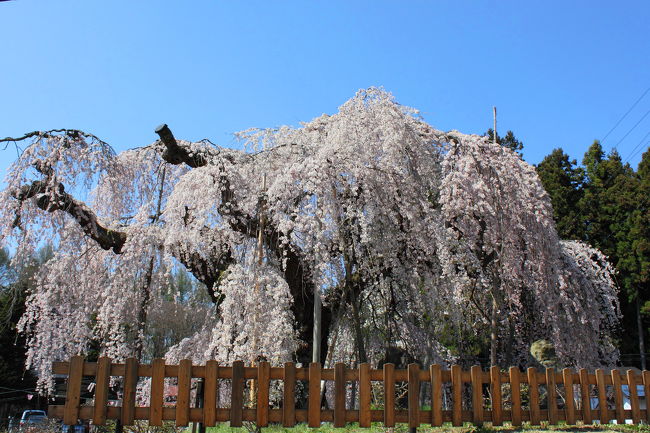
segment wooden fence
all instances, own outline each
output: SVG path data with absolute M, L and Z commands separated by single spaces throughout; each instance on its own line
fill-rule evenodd
M 382 422 L 387 428 L 403 422 L 414 428 L 426 423 L 437 427 L 448 421 L 457 427 L 468 421 L 479 424 L 487 421 L 499 426 L 506 420 L 518 427 L 524 420 L 536 425 L 543 421 L 553 424 L 563 421 L 573 426 L 579 420 L 587 425 L 598 420 L 604 424 L 616 419 L 619 424 L 630 418 L 635 424 L 650 421 L 650 411 L 640 408 L 637 385 L 643 385 L 645 397 L 650 395 L 650 370 L 638 375 L 632 369 L 623 374 L 618 370 L 596 372 L 547 369 L 544 373 L 531 367 L 524 372 L 513 366 L 505 373 L 496 366 L 485 372 L 478 365 L 465 372 L 457 364 L 446 370 L 437 364 L 423 370 L 416 364 L 409 365 L 407 370 L 395 369 L 394 365 L 386 363 L 381 370 L 374 370 L 366 363 L 353 370 L 343 364 L 336 364 L 333 369 L 322 369 L 319 363 L 310 364 L 308 368 L 298 368 L 290 362 L 281 367 L 272 367 L 265 361 L 254 367 L 246 367 L 240 360 L 229 366 L 220 366 L 214 360 L 198 367 L 187 360 L 180 361 L 179 365 L 166 365 L 163 359 L 156 359 L 150 364 L 138 364 L 137 359 L 127 359 L 125 363 L 113 363 L 107 358 L 100 358 L 96 363 L 84 361 L 84 357 L 74 357 L 68 362 L 58 362 L 53 365 L 53 374 L 67 376 L 66 404 L 49 406 L 49 416 L 63 419 L 64 424 L 74 424 L 78 419 L 89 420 L 101 426 L 108 419 L 120 420 L 123 425 L 131 425 L 136 420 L 148 420 L 150 425 L 159 426 L 165 420 L 174 420 L 177 426 L 186 426 L 190 422 L 200 422 L 209 427 L 228 420 L 233 427 L 241 426 L 243 421 L 252 421 L 263 427 L 271 423 L 280 423 L 287 428 L 306 421 L 310 427 L 318 427 L 323 422 L 332 422 L 335 427 L 342 427 L 351 422 L 358 422 L 361 427 L 370 427 L 371 422 Z M 150 378 L 150 407 L 138 407 L 136 403 L 136 386 L 140 378 Z M 95 384 L 93 406 L 80 405 L 83 376 L 92 377 Z M 121 377 L 122 405 L 116 406 L 109 405 L 108 396 L 111 377 Z M 321 389 L 322 381 L 334 381 L 333 409 L 322 408 Z M 164 392 L 165 377 L 177 380 L 177 392 L 175 405 L 166 402 Z M 203 380 L 202 404 L 193 404 L 190 397 L 193 378 Z M 347 409 L 346 402 L 351 381 L 358 389 L 358 410 Z M 230 407 L 219 407 L 218 389 L 228 384 Z M 304 383 L 306 409 L 297 408 L 296 386 L 300 382 Z M 428 387 L 431 405 L 425 408 L 420 403 L 421 387 Z M 270 391 L 272 381 L 279 381 L 278 397 L 271 406 Z M 255 387 L 255 402 L 246 402 L 246 383 Z M 628 385 L 630 410 L 624 410 L 623 385 Z M 403 387 L 407 390 L 404 403 L 396 395 L 396 388 Z M 594 410 L 592 399 L 599 402 Z M 378 392 L 372 402 L 373 389 Z

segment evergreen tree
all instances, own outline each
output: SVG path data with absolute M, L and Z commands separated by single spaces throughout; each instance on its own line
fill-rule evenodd
M 524 146 L 522 142 L 515 137 L 514 133 L 510 130 L 508 130 L 505 136 L 501 137 L 497 132 L 496 142 L 512 150 L 516 153 L 521 157 L 523 155 L 522 151 Z M 494 140 L 494 130 L 490 128 L 485 134 L 490 140 Z
M 583 221 L 579 204 L 583 196 L 584 172 L 581 168 L 576 166 L 576 160 L 570 160 L 568 155 L 561 148 L 557 148 L 544 158 L 536 168 L 542 184 L 550 196 L 558 235 L 563 239 L 584 239 Z

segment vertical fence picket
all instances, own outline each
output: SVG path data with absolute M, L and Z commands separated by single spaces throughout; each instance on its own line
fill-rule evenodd
M 592 422 L 591 401 L 591 397 L 589 379 L 589 374 L 586 369 L 582 368 L 579 372 L 580 381 L 581 399 L 581 405 L 583 424 L 591 424 Z
M 206 362 L 205 370 L 204 393 L 203 416 L 203 424 L 207 427 L 215 426 L 216 422 L 217 396 L 219 367 L 216 360 L 210 360 Z
M 346 415 L 346 392 L 345 369 L 345 363 L 336 363 L 334 368 L 335 390 L 334 413 L 334 427 L 344 427 L 346 423 L 345 419 Z
M 481 368 L 478 364 L 471 367 L 470 373 L 472 388 L 472 403 L 473 423 L 478 424 L 483 423 L 483 395 L 482 384 L 483 382 L 482 377 L 483 373 Z
M 573 373 L 571 369 L 565 368 L 562 372 L 564 388 L 565 390 L 565 419 L 567 424 L 572 425 L 576 425 L 575 405 L 573 385 Z
M 295 364 L 292 362 L 287 362 L 284 364 L 283 403 L 283 427 L 294 427 L 296 422 L 295 415 L 295 397 L 296 375 Z
M 490 383 L 492 414 L 492 423 L 494 426 L 498 426 L 502 425 L 503 418 L 502 415 L 502 403 L 501 380 L 501 374 L 499 366 L 492 366 L 490 369 Z
M 384 427 L 391 428 L 395 426 L 395 387 L 394 364 L 388 363 L 383 365 L 384 406 Z M 336 422 L 336 412 L 335 415 L 335 427 L 337 427 Z M 335 395 L 339 395 L 338 389 Z M 344 405 L 345 400 L 343 400 Z
M 366 363 L 359 364 L 359 427 L 370 427 L 371 423 L 371 392 L 370 369 L 370 364 Z
M 529 398 L 530 420 L 530 425 L 539 425 L 540 423 L 539 391 L 537 377 L 537 370 L 530 366 L 527 370 L 528 381 L 529 385 Z
M 122 425 L 133 425 L 135 416 L 136 393 L 136 389 L 138 378 L 138 362 L 136 358 L 128 358 L 125 362 L 125 369 L 124 384 L 122 406 L 121 421 Z
M 607 404 L 606 387 L 604 372 L 602 369 L 597 369 L 595 373 L 596 373 L 596 380 L 598 389 L 599 411 L 599 420 L 601 424 L 608 424 L 609 422 L 608 408 Z
M 176 411 L 176 426 L 187 426 L 189 423 L 190 395 L 191 388 L 192 362 L 188 359 L 182 359 L 179 364 L 178 373 Z
M 522 421 L 521 410 L 521 397 L 520 374 L 518 367 L 510 367 L 509 372 L 509 376 L 511 392 L 511 419 L 512 425 L 516 427 L 521 425 Z
M 640 420 L 640 408 L 637 390 L 637 383 L 636 376 L 633 370 L 630 369 L 626 371 L 629 392 L 630 398 L 630 402 L 632 417 L 633 424 L 639 424 Z
M 644 392 L 646 404 L 646 422 L 650 425 L 650 371 L 644 370 L 642 373 L 642 377 L 644 388 Z
M 165 369 L 165 360 L 161 358 L 155 358 L 152 363 L 152 375 L 150 393 L 150 400 L 149 423 L 152 426 L 162 426 L 163 412 L 164 387 Z
M 420 369 L 418 364 L 412 363 L 408 365 L 407 375 L 408 373 L 408 422 L 409 428 L 416 428 L 420 426 L 419 417 L 419 411 L 420 407 L 419 402 L 419 392 L 420 388 L 419 373 Z
M 555 368 L 547 368 L 546 371 L 547 402 L 548 410 L 548 420 L 551 425 L 554 425 L 558 423 L 558 417 L 557 396 L 556 387 L 555 372 Z
M 615 410 L 617 422 L 620 424 L 624 424 L 625 421 L 623 403 L 623 398 L 621 382 L 621 373 L 617 370 L 611 370 L 612 381 L 614 392 Z
M 244 374 L 244 365 L 242 361 L 235 361 L 232 366 L 231 393 L 230 424 L 231 427 L 241 427 L 243 423 L 243 396 Z
M 321 419 L 320 420 L 321 400 L 321 367 L 320 363 L 310 363 L 309 368 L 308 402 L 308 426 L 313 428 L 320 427 Z
M 99 357 L 97 364 L 97 370 L 95 380 L 94 400 L 93 421 L 93 425 L 105 425 L 107 414 L 108 392 L 110 383 L 110 376 L 111 360 L 107 357 Z
M 462 371 L 460 365 L 452 365 L 451 368 L 452 390 L 452 402 L 453 406 L 452 413 L 452 426 L 462 426 L 462 390 L 463 386 L 462 379 Z
M 257 398 L 256 419 L 258 427 L 264 427 L 268 426 L 269 418 L 269 402 L 270 380 L 270 364 L 266 361 L 260 361 L 258 365 L 257 380 Z
M 75 425 L 79 417 L 81 386 L 83 373 L 84 357 L 80 356 L 73 356 L 69 362 L 68 379 L 66 393 L 66 400 L 64 410 L 63 423 L 69 425 Z
M 440 365 L 435 364 L 430 366 L 431 400 L 431 425 L 434 426 L 442 426 L 442 374 Z

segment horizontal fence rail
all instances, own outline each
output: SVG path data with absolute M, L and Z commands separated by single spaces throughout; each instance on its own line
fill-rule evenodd
M 306 422 L 311 427 L 319 427 L 322 422 L 332 422 L 335 428 L 357 421 L 360 427 L 370 427 L 371 422 L 382 422 L 387 428 L 403 422 L 415 428 L 423 424 L 439 426 L 446 421 L 457 427 L 468 421 L 477 424 L 488 422 L 498 426 L 507 421 L 518 427 L 525 421 L 537 426 L 543 421 L 553 425 L 561 421 L 568 424 L 618 421 L 650 422 L 650 414 L 645 405 L 645 396 L 650 395 L 650 371 L 641 372 L 612 370 L 581 371 L 547 369 L 543 372 L 530 367 L 524 372 L 513 366 L 506 372 L 494 366 L 486 372 L 476 365 L 466 372 L 455 364 L 447 371 L 437 364 L 425 369 L 414 363 L 405 370 L 395 369 L 394 364 L 385 364 L 381 370 L 371 369 L 368 363 L 351 370 L 340 362 L 332 369 L 324 369 L 316 362 L 303 369 L 288 361 L 283 367 L 272 367 L 266 361 L 255 367 L 246 367 L 240 360 L 227 367 L 210 360 L 204 365 L 192 365 L 191 360 L 183 360 L 177 365 L 166 365 L 164 359 L 156 359 L 150 364 L 139 364 L 136 359 L 128 359 L 123 363 L 114 363 L 104 356 L 96 362 L 85 362 L 83 357 L 75 356 L 68 362 L 53 363 L 54 377 L 65 377 L 67 382 L 65 405 L 50 405 L 49 417 L 62 418 L 65 424 L 75 424 L 79 418 L 102 426 L 108 419 L 119 420 L 124 425 L 133 425 L 135 420 L 147 420 L 151 426 L 159 426 L 165 421 L 175 421 L 176 426 L 186 426 L 191 422 L 200 422 L 208 426 L 228 421 L 232 427 L 240 427 L 244 421 L 255 422 L 260 428 L 276 422 L 290 428 L 298 422 Z M 324 381 L 333 382 L 333 408 L 323 408 L 322 389 Z M 82 405 L 84 376 L 94 383 L 91 405 Z M 149 396 L 149 407 L 140 406 L 137 396 L 138 382 L 145 383 Z M 112 405 L 108 398 L 110 389 L 118 387 L 121 394 L 121 406 Z M 229 407 L 220 407 L 219 393 L 227 386 Z M 175 396 L 165 394 L 165 379 L 174 381 Z M 358 409 L 349 408 L 352 387 L 357 395 Z M 272 383 L 281 384 L 274 398 L 269 397 Z M 430 406 L 422 406 L 423 390 L 429 397 Z M 192 398 L 192 388 L 199 398 Z M 636 387 L 644 391 L 641 398 Z M 398 388 L 405 391 L 400 397 Z

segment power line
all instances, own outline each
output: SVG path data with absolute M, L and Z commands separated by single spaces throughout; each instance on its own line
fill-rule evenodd
M 631 130 L 633 130 L 643 121 L 648 114 L 650 114 L 650 110 L 649 109 L 633 127 L 628 130 L 628 132 L 612 147 L 615 148 L 633 131 Z
M 638 152 L 634 153 L 644 142 L 649 135 L 650 137 L 650 131 L 644 136 L 641 140 L 630 152 L 630 153 L 623 162 L 623 164 L 624 164 L 634 157 L 635 157 Z
M 636 106 L 650 90 L 649 86 L 645 91 L 634 103 L 628 110 L 617 122 L 607 133 L 600 141 L 602 143 L 627 116 Z

